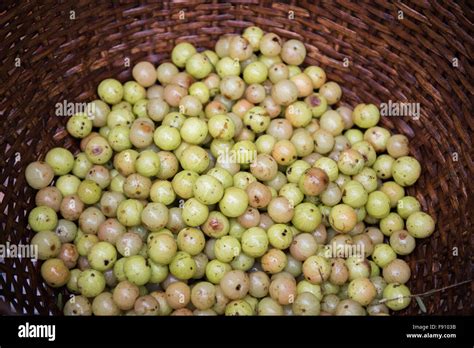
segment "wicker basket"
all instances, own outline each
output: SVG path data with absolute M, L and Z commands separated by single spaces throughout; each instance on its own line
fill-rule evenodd
M 68 136 L 64 128 L 67 119 L 54 116 L 55 104 L 64 100 L 81 102 L 96 99 L 96 87 L 103 78 L 118 76 L 123 82 L 131 78 L 131 69 L 125 65 L 146 59 L 156 64 L 168 58 L 171 48 L 178 42 L 187 40 L 202 48 L 212 48 L 220 35 L 239 31 L 250 25 L 257 25 L 268 31 L 273 31 L 285 38 L 296 38 L 306 42 L 308 53 L 306 63 L 323 66 L 330 79 L 343 85 L 343 102 L 351 106 L 363 101 L 377 104 L 388 101 L 421 103 L 421 117 L 417 120 L 407 117 L 383 117 L 382 123 L 392 131 L 406 134 L 411 140 L 412 154 L 422 162 L 423 174 L 416 185 L 408 190 L 437 221 L 437 228 L 432 237 L 419 241 L 415 252 L 407 258 L 413 273 L 409 285 L 413 293 L 422 293 L 472 279 L 472 177 L 474 173 L 471 145 L 474 128 L 472 100 L 473 17 L 473 2 L 413 1 L 409 3 L 378 1 L 353 2 L 345 0 L 317 3 L 313 1 L 194 1 L 178 0 L 145 4 L 86 1 L 43 1 L 1 2 L 0 7 L 0 67 L 2 86 L 0 110 L 2 117 L 0 148 L 0 243 L 27 244 L 33 233 L 27 228 L 27 215 L 34 205 L 34 191 L 25 183 L 24 170 L 28 163 L 44 156 L 47 150 L 55 146 L 66 146 L 77 153 L 79 142 Z M 0 308 L 3 313 L 61 314 L 58 304 L 59 293 L 44 284 L 39 273 L 39 264 L 27 259 L 7 258 L 0 262 Z M 427 314 L 472 314 L 472 281 L 423 297 Z M 423 312 L 413 300 L 411 305 L 400 314 L 418 314 Z

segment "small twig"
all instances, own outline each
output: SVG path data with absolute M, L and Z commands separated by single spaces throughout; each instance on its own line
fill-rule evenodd
M 418 294 L 414 294 L 407 296 L 400 297 L 388 299 L 382 299 L 377 303 L 381 304 L 392 300 L 399 300 L 405 298 L 422 297 L 430 295 L 434 293 L 443 291 L 447 289 L 452 288 L 466 284 L 472 282 L 472 279 L 471 279 L 447 286 L 442 288 L 430 290 L 426 292 Z

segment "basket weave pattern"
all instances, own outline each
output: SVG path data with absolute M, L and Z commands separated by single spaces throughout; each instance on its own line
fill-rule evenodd
M 2 83 L 0 99 L 0 244 L 27 244 L 33 235 L 27 226 L 27 214 L 34 206 L 34 191 L 25 183 L 24 170 L 29 163 L 44 156 L 49 149 L 56 146 L 67 147 L 77 154 L 80 144 L 64 131 L 67 118 L 54 116 L 55 104 L 62 101 L 81 102 L 96 99 L 96 87 L 102 79 L 117 76 L 123 82 L 131 78 L 131 66 L 143 58 L 157 64 L 168 58 L 172 47 L 180 41 L 189 41 L 199 48 L 212 48 L 220 35 L 242 31 L 247 26 L 256 25 L 267 31 L 272 31 L 286 39 L 295 38 L 305 42 L 308 53 L 305 63 L 323 66 L 331 79 L 343 86 L 343 103 L 353 107 L 360 102 L 379 104 L 383 102 L 416 102 L 421 104 L 420 120 L 407 117 L 382 117 L 382 124 L 394 133 L 402 133 L 410 137 L 412 154 L 422 163 L 423 173 L 416 185 L 408 190 L 437 221 L 436 231 L 430 238 L 418 241 L 414 253 L 405 258 L 413 271 L 409 286 L 414 294 L 472 279 L 472 178 L 474 171 L 471 146 L 474 132 L 472 70 L 474 46 L 472 2 L 419 1 L 401 2 L 339 0 L 335 2 L 297 1 L 189 1 L 181 0 L 143 4 L 88 1 L 62 1 L 54 5 L 48 1 L 1 2 L 0 7 L 0 74 Z M 58 292 L 45 285 L 39 274 L 39 264 L 28 259 L 7 258 L 0 262 L 0 313 L 61 314 L 57 304 Z M 424 297 L 427 314 L 472 314 L 473 282 Z M 414 302 L 400 314 L 420 314 L 420 308 Z

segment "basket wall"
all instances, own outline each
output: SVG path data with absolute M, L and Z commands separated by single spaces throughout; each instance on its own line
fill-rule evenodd
M 437 221 L 437 228 L 431 238 L 418 241 L 415 252 L 406 258 L 413 272 L 409 286 L 415 294 L 472 279 L 472 179 L 474 165 L 472 159 L 472 136 L 474 132 L 472 71 L 473 45 L 473 2 L 416 1 L 402 2 L 340 0 L 332 2 L 302 1 L 172 1 L 141 3 L 84 1 L 58 1 L 58 5 L 47 1 L 1 2 L 0 7 L 0 74 L 1 78 L 0 109 L 2 123 L 0 131 L 0 243 L 27 244 L 33 233 L 27 228 L 27 214 L 33 208 L 35 191 L 27 186 L 24 176 L 25 167 L 55 146 L 65 146 L 77 152 L 79 142 L 68 136 L 64 128 L 67 118 L 54 116 L 55 104 L 64 100 L 75 102 L 96 99 L 96 87 L 102 79 L 117 75 L 122 82 L 131 78 L 131 69 L 124 64 L 128 58 L 131 65 L 145 58 L 157 64 L 168 58 L 175 43 L 186 40 L 201 48 L 212 48 L 219 35 L 241 31 L 249 25 L 257 25 L 268 31 L 273 31 L 285 38 L 295 38 L 305 42 L 308 52 L 307 64 L 319 65 L 326 69 L 329 78 L 341 84 L 344 92 L 343 102 L 353 107 L 360 102 L 417 102 L 421 104 L 420 120 L 404 117 L 383 117 L 382 124 L 393 132 L 403 133 L 410 137 L 412 153 L 422 163 L 423 173 L 416 185 L 408 190 Z M 39 273 L 39 265 L 28 259 L 5 259 L 0 265 L 0 311 L 5 313 L 60 314 L 57 304 L 58 293 L 44 284 Z M 423 298 L 428 314 L 471 314 L 473 282 Z M 400 313 L 407 315 L 421 313 L 413 300 L 411 306 Z

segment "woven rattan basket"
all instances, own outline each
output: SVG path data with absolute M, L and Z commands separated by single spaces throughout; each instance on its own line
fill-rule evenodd
M 79 143 L 63 129 L 68 118 L 54 116 L 55 104 L 64 100 L 82 102 L 96 98 L 96 87 L 102 79 L 117 75 L 122 82 L 131 78 L 131 69 L 125 65 L 145 59 L 157 64 L 168 58 L 172 47 L 184 39 L 201 48 L 212 48 L 220 34 L 239 32 L 249 25 L 257 25 L 267 31 L 273 31 L 285 38 L 296 38 L 306 43 L 308 55 L 305 63 L 319 65 L 327 71 L 329 78 L 343 85 L 343 102 L 351 106 L 363 101 L 377 104 L 388 101 L 421 103 L 421 116 L 418 120 L 408 117 L 382 117 L 382 124 L 393 132 L 405 133 L 411 140 L 411 152 L 423 165 L 422 177 L 408 193 L 417 197 L 426 211 L 436 218 L 438 228 L 429 239 L 419 240 L 415 252 L 406 258 L 412 270 L 409 286 L 413 293 L 423 293 L 462 282 L 466 283 L 423 297 L 425 311 L 414 301 L 400 314 L 472 314 L 472 282 L 464 282 L 472 278 L 472 177 L 474 173 L 471 144 L 474 131 L 472 73 L 474 13 L 471 0 L 452 3 L 445 1 L 350 1 L 342 0 L 326 2 L 310 1 L 159 1 L 140 4 L 85 0 L 81 1 L 2 1 L 0 5 L 0 70 L 1 78 L 0 111 L 2 123 L 0 133 L 0 243 L 27 244 L 33 234 L 27 226 L 27 215 L 34 205 L 34 191 L 25 183 L 24 170 L 28 163 L 44 156 L 47 150 L 55 146 L 65 146 L 77 152 Z M 61 314 L 58 304 L 59 293 L 44 284 L 39 273 L 39 264 L 28 259 L 6 258 L 0 261 L 0 294 L 1 312 L 27 314 Z

